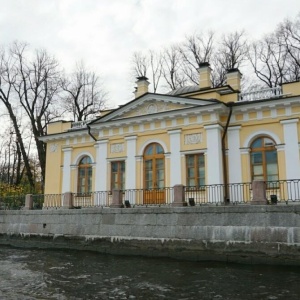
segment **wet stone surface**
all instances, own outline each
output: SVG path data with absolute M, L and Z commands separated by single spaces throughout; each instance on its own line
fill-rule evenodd
M 168 259 L 104 255 L 96 253 L 73 251 L 54 251 L 19 249 L 7 247 L 0 247 L 0 299 L 61 299 L 164 299 L 226 299 L 231 300 L 238 299 L 300 299 L 300 267 L 249 265 L 230 264 L 210 262 L 195 262 L 179 261 Z

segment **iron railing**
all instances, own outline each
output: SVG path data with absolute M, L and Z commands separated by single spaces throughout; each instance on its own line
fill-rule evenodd
M 215 204 L 230 204 L 228 203 L 237 204 L 248 203 L 252 200 L 251 183 L 232 183 L 227 185 L 220 184 L 212 185 L 205 185 L 198 187 L 190 186 L 185 188 L 185 194 L 186 202 L 190 205 Z
M 204 185 L 199 187 L 187 186 L 184 189 L 184 201 L 189 205 L 203 205 L 240 204 L 249 204 L 253 197 L 251 182 L 245 183 L 233 183 L 226 185 L 219 184 L 213 185 Z M 129 189 L 120 192 L 121 196 L 121 202 L 126 206 L 125 204 L 132 206 L 164 206 L 171 205 L 174 201 L 174 187 L 166 187 L 158 189 Z M 269 181 L 265 182 L 266 188 L 266 198 L 269 204 L 280 203 L 300 203 L 300 179 L 288 180 Z M 113 203 L 113 193 L 110 191 L 101 191 L 84 194 L 80 194 L 76 193 L 72 194 L 72 204 L 74 208 L 101 207 L 110 207 Z M 42 209 L 60 208 L 63 204 L 64 194 L 44 194 L 40 195 L 32 195 L 33 201 L 33 209 Z M 0 209 L 22 209 L 25 205 L 25 195 L 16 195 L 12 196 L 0 197 Z
M 239 97 L 239 101 L 250 101 L 261 100 L 265 99 L 276 98 L 282 96 L 282 88 L 280 87 L 272 87 L 274 88 L 270 88 L 262 89 L 258 90 L 244 93 L 240 93 Z

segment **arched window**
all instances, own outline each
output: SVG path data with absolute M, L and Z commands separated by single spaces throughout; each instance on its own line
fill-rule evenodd
M 158 204 L 165 203 L 165 193 L 164 189 L 165 185 L 165 156 L 163 147 L 157 143 L 150 143 L 146 148 L 144 152 L 144 204 Z
M 90 157 L 88 156 L 84 156 L 80 161 L 78 165 L 78 187 L 77 192 L 80 194 L 88 194 L 92 192 L 92 168 L 91 164 L 92 162 Z
M 157 143 L 153 143 L 148 145 L 144 152 L 144 186 L 146 189 L 159 188 L 163 188 L 164 186 L 165 181 L 164 158 L 164 151 L 161 145 Z
M 278 180 L 278 170 L 277 155 L 277 151 L 275 147 L 275 142 L 268 137 L 259 137 L 253 141 L 250 147 L 251 149 L 251 160 L 252 180 L 258 179 L 268 181 L 274 181 Z

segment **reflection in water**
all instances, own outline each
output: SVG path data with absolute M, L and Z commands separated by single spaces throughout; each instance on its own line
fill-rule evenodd
M 299 282 L 300 268 L 294 267 L 256 266 L 206 262 L 190 262 L 167 259 L 117 256 L 104 255 L 90 252 L 29 250 L 0 247 L 0 299 L 90 299 L 197 299 L 285 299 L 300 299 L 300 286 Z

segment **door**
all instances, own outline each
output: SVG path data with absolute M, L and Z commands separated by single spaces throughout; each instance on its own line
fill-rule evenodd
M 164 153 L 163 149 L 160 144 L 155 143 L 151 143 L 153 144 L 148 145 L 144 153 L 144 204 L 158 204 L 165 203 L 165 189 L 164 191 L 165 183 L 165 170 Z

